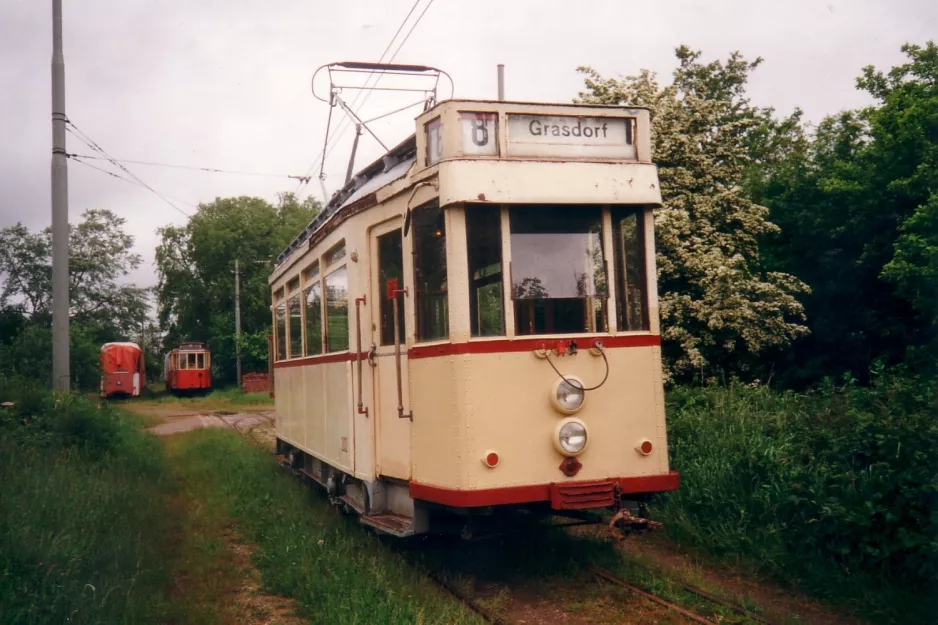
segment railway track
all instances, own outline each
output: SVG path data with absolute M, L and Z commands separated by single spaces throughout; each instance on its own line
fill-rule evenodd
M 617 577 L 609 571 L 598 567 L 593 567 L 589 570 L 595 577 L 613 585 L 626 589 L 634 594 L 652 602 L 680 615 L 688 621 L 705 625 L 718 625 L 718 622 L 657 595 L 642 589 Z M 509 622 L 492 613 L 472 598 L 439 576 L 428 570 L 421 571 L 439 587 L 462 603 L 465 607 L 487 622 L 496 625 L 509 625 Z M 729 609 L 750 620 L 765 625 L 774 625 L 772 622 L 740 606 L 697 587 L 681 582 L 673 582 L 686 591 Z M 411 566 L 419 566 L 412 562 Z
M 481 604 L 473 597 L 464 592 L 457 586 L 449 582 L 441 575 L 429 569 L 408 555 L 402 545 L 390 544 L 389 548 L 407 561 L 409 565 L 423 575 L 444 592 L 457 600 L 468 610 L 476 615 L 485 622 L 495 625 L 510 625 L 511 622 L 499 616 Z M 705 625 L 719 625 L 717 621 L 623 580 L 607 570 L 599 567 L 590 567 L 589 572 L 600 580 L 627 590 L 636 595 L 678 614 L 688 621 Z M 698 587 L 676 580 L 668 580 L 673 584 L 694 595 L 732 611 L 752 622 L 764 625 L 776 625 L 775 623 L 740 606 Z M 298 473 L 282 460 L 278 458 L 278 465 L 292 473 Z M 655 572 L 640 564 L 634 563 L 650 572 Z M 250 432 L 239 432 L 244 436 Z

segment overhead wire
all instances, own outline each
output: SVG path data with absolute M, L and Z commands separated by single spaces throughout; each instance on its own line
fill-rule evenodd
M 177 206 L 164 195 L 154 189 L 107 152 L 89 136 L 79 128 L 70 120 L 66 118 L 66 129 L 91 149 L 103 155 L 110 163 L 123 171 L 140 185 L 151 192 L 172 208 L 186 217 L 190 217 L 191 215 Z
M 131 164 L 188 170 L 199 171 L 210 173 L 231 174 L 247 176 L 254 176 L 298 179 L 300 176 L 286 174 L 280 174 L 223 169 L 207 167 L 180 165 L 128 159 L 114 159 L 120 162 Z M 110 160 L 108 157 L 67 153 L 66 156 L 72 158 L 78 158 L 94 160 Z
M 77 155 L 68 155 L 69 158 L 75 162 L 130 184 L 143 188 L 145 188 L 142 184 L 132 179 L 120 175 L 116 173 L 84 161 L 84 157 Z M 171 198 L 175 201 L 197 209 L 197 207 L 186 202 L 181 201 L 176 198 Z
M 399 45 L 387 62 L 389 64 L 393 62 L 421 20 L 435 0 L 429 0 L 429 1 Z M 364 94 L 364 98 L 361 103 L 361 108 L 365 105 L 373 92 L 367 88 L 368 79 L 365 80 L 365 88 L 359 91 L 359 95 Z M 331 152 L 336 146 L 344 133 L 337 130 L 336 140 L 325 154 L 324 158 L 327 158 Z M 370 88 L 371 90 L 378 85 L 384 74 L 378 74 L 377 78 Z M 342 119 L 346 124 L 343 129 L 347 129 L 350 123 L 349 118 Z M 408 15 L 408 19 L 419 2 L 419 0 L 412 8 Z M 355 103 L 355 99 L 349 107 L 354 109 Z M 369 78 L 375 72 L 373 71 L 369 74 Z M 401 29 L 397 30 L 399 34 Z M 388 49 L 391 48 L 389 44 Z
M 318 161 L 327 158 L 344 134 L 350 124 L 350 119 L 346 116 L 340 123 L 334 135 L 332 146 L 329 146 L 329 128 L 327 128 L 325 141 L 322 149 L 304 175 L 307 181 Z M 409 11 L 384 50 L 380 56 L 377 62 L 382 63 L 385 57 L 392 47 L 413 13 L 415 11 L 421 0 L 415 0 Z M 358 102 L 363 96 L 368 100 L 364 90 L 368 87 L 368 83 L 375 73 L 375 69 L 368 73 L 362 88 L 358 92 L 352 102 L 349 106 L 354 109 Z M 294 192 L 298 200 L 304 183 L 302 179 Z M 380 80 L 380 74 L 375 82 L 375 86 Z M 329 122 L 331 125 L 331 113 Z M 430 0 L 431 5 L 434 0 Z

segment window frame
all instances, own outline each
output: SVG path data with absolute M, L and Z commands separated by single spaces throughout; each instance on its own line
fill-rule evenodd
M 651 274 L 648 253 L 647 229 L 648 207 L 644 205 L 614 205 L 608 207 L 610 218 L 609 223 L 612 242 L 615 295 L 613 303 L 615 307 L 616 328 L 618 333 L 649 333 L 652 328 L 650 299 L 651 295 L 651 279 L 656 277 Z M 636 230 L 638 242 L 638 248 L 635 252 L 640 265 L 638 272 L 640 279 L 639 291 L 641 295 L 642 328 L 636 329 L 628 328 L 628 296 L 626 291 L 627 277 L 626 253 L 622 244 L 618 222 L 627 217 L 629 212 L 636 217 Z
M 507 278 L 508 290 L 504 294 L 504 306 L 512 312 L 512 323 L 509 336 L 515 337 L 607 335 L 614 333 L 612 321 L 615 314 L 612 282 L 609 275 L 615 276 L 609 261 L 609 252 L 606 237 L 607 233 L 606 216 L 609 210 L 609 205 L 589 203 L 580 204 L 572 203 L 553 204 L 531 203 L 504 204 L 505 214 L 502 223 L 503 230 L 507 222 L 508 231 L 503 233 L 503 244 L 507 244 L 509 248 Z M 600 270 L 606 291 L 580 297 L 538 298 L 516 297 L 514 269 L 516 249 L 512 244 L 512 235 L 517 234 L 527 234 L 522 232 L 515 233 L 512 227 L 512 209 L 548 210 L 562 208 L 568 209 L 589 208 L 598 211 L 598 231 L 584 233 L 595 234 L 602 258 Z M 563 331 L 553 330 L 541 332 L 518 332 L 525 316 L 535 323 L 540 311 L 543 311 L 545 325 L 549 323 L 547 319 L 548 311 L 555 310 L 557 306 L 567 306 L 578 299 L 584 305 L 583 319 L 587 326 L 581 331 Z M 597 317 L 601 320 L 604 329 L 596 329 Z M 596 290 L 596 276 L 594 272 L 592 290 Z M 506 255 L 503 250 L 503 264 Z
M 285 286 L 281 286 L 280 288 L 274 291 L 273 305 L 272 310 L 273 318 L 274 340 L 274 361 L 279 362 L 287 360 L 286 314 L 285 291 Z M 278 312 L 281 304 L 284 306 L 284 328 L 282 332 L 278 325 Z M 283 339 L 283 352 L 280 351 L 281 341 Z
M 351 339 L 349 326 L 349 293 L 348 284 L 349 274 L 347 261 L 348 257 L 345 239 L 343 238 L 331 247 L 322 255 L 320 269 L 322 284 L 322 305 L 324 321 L 322 329 L 324 354 L 332 354 L 350 351 Z M 328 283 L 330 276 L 344 269 L 345 275 L 346 292 L 345 296 L 346 342 L 345 347 L 338 349 L 332 349 L 330 344 L 329 319 L 329 302 Z M 336 254 L 341 253 L 336 259 Z
M 468 287 L 469 332 L 470 340 L 477 339 L 488 339 L 504 337 L 508 335 L 508 329 L 505 282 L 508 273 L 506 269 L 506 257 L 503 216 L 504 205 L 477 205 L 467 204 L 463 206 L 464 213 L 467 287 Z M 474 289 L 473 266 L 473 257 L 472 250 L 478 247 L 470 241 L 470 214 L 474 211 L 493 211 L 497 231 L 492 237 L 497 242 L 499 271 L 497 280 L 493 279 L 483 286 Z M 475 294 L 477 300 L 479 291 L 484 288 L 488 288 L 495 284 L 498 284 L 500 308 L 500 329 L 497 333 L 486 334 L 482 332 L 480 310 L 478 301 L 473 302 Z M 483 269 L 493 266 L 495 262 L 480 268 Z
M 447 212 L 445 208 L 440 206 L 438 199 L 434 199 L 424 204 L 412 209 L 411 244 L 411 251 L 413 260 L 412 269 L 413 299 L 414 343 L 445 342 L 451 340 L 450 331 L 450 301 L 453 291 L 449 278 L 448 241 L 449 236 L 447 225 Z M 446 289 L 433 295 L 443 295 L 444 317 L 442 324 L 444 331 L 442 336 L 425 337 L 420 334 L 423 327 L 421 316 L 421 305 L 424 292 L 421 290 L 420 269 L 421 262 L 418 250 L 418 226 L 416 222 L 419 211 L 439 210 L 442 225 L 443 275 Z
M 287 337 L 286 345 L 287 349 L 286 356 L 287 359 L 295 359 L 303 356 L 303 337 L 304 333 L 301 276 L 298 274 L 288 281 L 285 286 L 286 318 L 285 326 Z M 292 324 L 293 316 L 291 302 L 296 299 L 300 319 L 299 324 L 299 332 L 300 332 L 298 353 L 294 354 L 294 340 Z
M 303 340 L 302 350 L 304 357 L 323 355 L 324 351 L 324 334 L 323 277 L 320 267 L 320 259 L 315 259 L 302 270 L 301 274 L 302 278 L 300 291 L 301 297 Z M 318 351 L 311 352 L 310 348 L 309 323 L 309 305 L 308 301 L 309 291 L 318 286 L 319 288 L 319 312 L 318 316 L 319 342 Z

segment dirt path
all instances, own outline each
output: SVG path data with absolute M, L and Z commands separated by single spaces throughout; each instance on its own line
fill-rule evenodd
M 258 426 L 272 424 L 275 418 L 272 411 L 257 411 L 232 413 L 225 411 L 216 411 L 207 413 L 192 413 L 163 417 L 164 422 L 145 429 L 158 436 L 166 436 L 188 432 L 198 429 L 207 428 L 221 428 L 228 427 L 236 429 L 239 433 L 246 434 Z
M 264 592 L 260 574 L 252 561 L 254 546 L 244 540 L 220 504 L 207 495 L 204 485 L 194 482 L 174 458 L 181 436 L 200 428 L 229 428 L 263 441 L 275 418 L 272 410 L 265 406 L 250 407 L 243 411 L 219 410 L 211 403 L 203 406 L 196 402 L 157 401 L 126 402 L 124 407 L 141 418 L 146 430 L 164 439 L 175 486 L 169 513 L 173 518 L 175 527 L 171 546 L 173 571 L 167 593 L 172 601 L 171 624 L 240 625 L 297 625 L 310 622 L 298 616 L 296 601 Z

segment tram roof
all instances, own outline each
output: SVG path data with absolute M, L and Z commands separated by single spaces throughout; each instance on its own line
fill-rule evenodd
M 416 159 L 416 134 L 412 134 L 385 154 L 355 174 L 342 188 L 335 192 L 323 209 L 291 243 L 277 257 L 276 267 L 281 266 L 293 252 L 307 242 L 315 232 L 342 208 L 378 189 L 404 176 Z M 595 104 L 530 102 L 522 101 L 450 99 L 439 102 L 419 114 L 418 117 L 423 117 L 434 110 L 448 105 L 459 104 L 489 104 L 499 106 L 543 108 L 612 109 L 651 110 L 647 107 Z
M 324 208 L 277 258 L 277 266 L 281 265 L 293 252 L 309 240 L 313 233 L 326 223 L 329 219 L 343 207 L 365 196 L 383 186 L 405 175 L 416 159 L 416 134 L 409 137 L 353 176 L 342 188 L 335 192 Z

